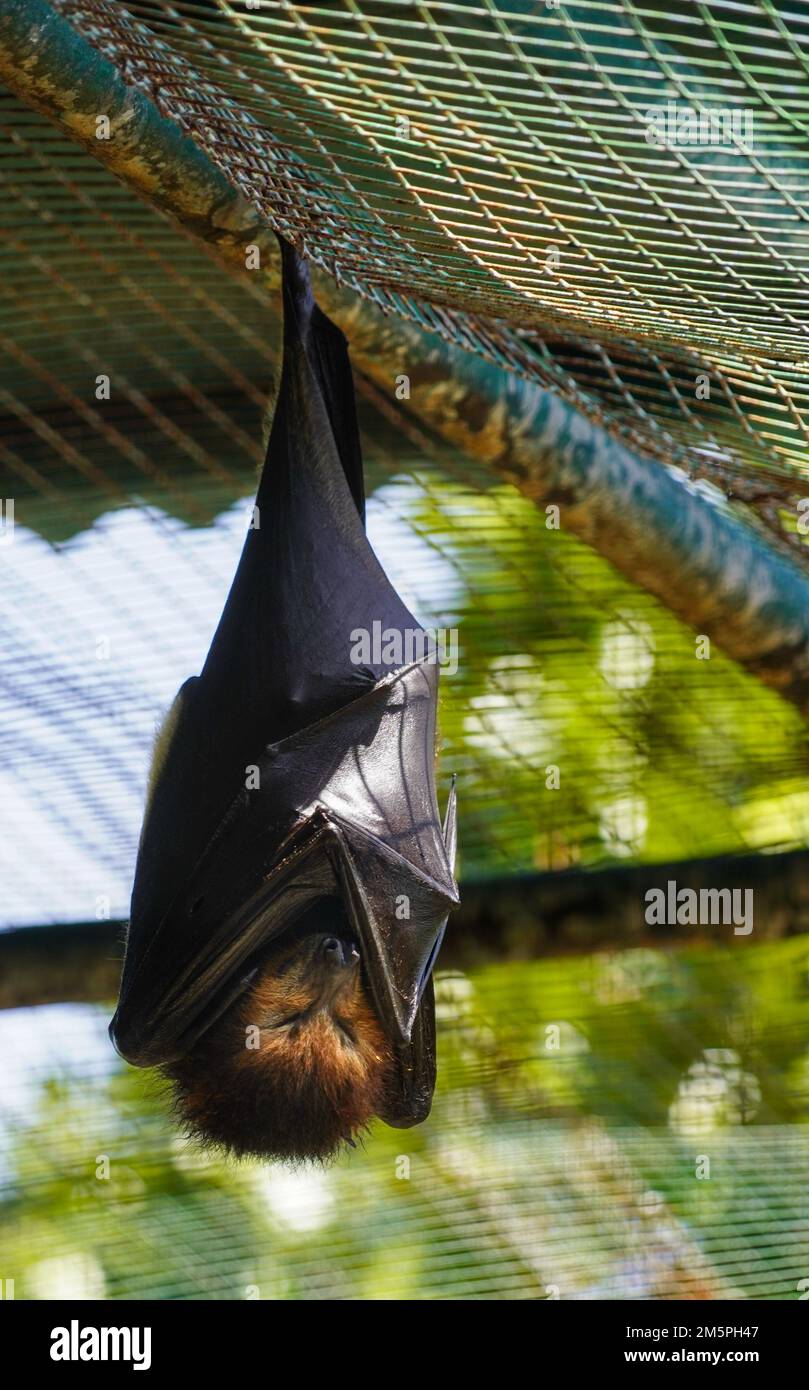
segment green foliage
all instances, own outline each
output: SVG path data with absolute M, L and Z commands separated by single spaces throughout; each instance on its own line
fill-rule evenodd
M 706 660 L 699 657 L 696 635 L 584 545 L 545 523 L 551 519 L 506 485 L 477 488 L 433 474 L 419 474 L 406 520 L 441 554 L 460 582 L 449 612 L 436 613 L 434 622 L 458 627 L 460 670 L 443 681 L 443 769 L 458 773 L 463 813 L 463 871 L 477 878 L 492 871 L 627 859 L 654 861 L 804 844 L 809 834 L 808 752 L 806 732 L 797 714 L 713 648 Z

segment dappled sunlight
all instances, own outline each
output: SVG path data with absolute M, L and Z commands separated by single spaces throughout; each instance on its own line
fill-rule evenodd
M 676 1132 L 688 1138 L 708 1134 L 722 1126 L 748 1123 L 754 1119 L 761 1101 L 761 1089 L 755 1075 L 743 1069 L 739 1055 L 730 1049 L 708 1049 L 701 1060 L 692 1063 L 679 1086 L 677 1098 L 669 1109 L 669 1123 Z
M 599 668 L 607 682 L 617 690 L 638 690 L 648 684 L 653 672 L 655 661 L 655 649 L 654 632 L 650 624 L 644 620 L 622 615 L 606 624 L 602 630 Z

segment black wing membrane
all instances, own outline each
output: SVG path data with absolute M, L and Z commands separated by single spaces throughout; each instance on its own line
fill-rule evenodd
M 350 365 L 344 336 L 315 306 L 304 265 L 283 243 L 284 355 L 280 387 L 254 515 L 232 586 L 202 671 L 184 684 L 177 698 L 168 745 L 149 797 L 140 841 L 120 997 L 110 1032 L 121 1055 L 140 1067 L 170 1062 L 185 1054 L 247 986 L 261 952 L 320 897 L 341 897 L 361 944 L 368 986 L 399 1065 L 400 1086 L 384 1118 L 396 1126 L 418 1123 L 429 1111 L 436 1076 L 431 972 L 449 912 L 455 905 L 455 788 L 442 827 L 433 780 L 438 670 L 435 653 L 423 645 L 418 659 L 394 671 L 382 661 L 356 664 L 351 653 L 358 631 L 415 634 L 421 631 L 387 579 L 365 536 L 362 464 Z

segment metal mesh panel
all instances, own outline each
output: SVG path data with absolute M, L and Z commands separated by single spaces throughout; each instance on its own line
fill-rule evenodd
M 204 149 L 275 227 L 361 293 L 521 372 L 536 376 L 645 451 L 709 479 L 746 504 L 800 557 L 806 551 L 794 529 L 806 443 L 806 304 L 809 299 L 805 69 L 809 15 L 804 6 L 681 3 L 674 14 L 632 4 L 379 3 L 212 5 L 150 0 L 57 0 L 59 8 Z M 698 375 L 711 379 L 711 401 L 694 400 Z
M 153 730 L 180 682 L 200 666 L 237 559 L 261 446 L 260 414 L 277 367 L 279 325 L 275 300 L 246 277 L 233 277 L 39 117 L 8 97 L 0 103 L 4 142 L 0 165 L 0 305 L 3 492 L 16 498 L 15 544 L 3 550 L 2 767 L 6 833 L 0 840 L 4 925 L 94 918 L 102 902 L 112 915 L 125 916 Z M 465 877 L 624 859 L 662 860 L 802 844 L 809 838 L 806 734 L 798 715 L 719 654 L 697 661 L 694 636 L 646 594 L 620 578 L 599 556 L 563 533 L 547 530 L 543 512 L 480 466 L 417 430 L 359 377 L 373 537 L 381 559 L 425 623 L 458 628 L 459 670 L 443 680 L 444 776 L 455 770 L 464 789 L 463 872 Z M 96 374 L 110 375 L 111 399 L 95 401 Z M 546 787 L 549 765 L 562 772 L 559 790 Z
M 300 1171 L 216 1163 L 188 1149 L 172 1132 L 155 1085 L 112 1057 L 101 1012 L 73 1006 L 0 1014 L 0 1047 L 8 1061 L 0 1088 L 0 1200 L 4 1278 L 14 1279 L 16 1298 L 377 1299 L 798 1299 L 806 1277 L 809 1175 L 803 1130 L 809 1096 L 806 1048 L 805 940 L 734 951 L 629 952 L 576 961 L 521 962 L 437 980 L 443 1063 L 433 1116 L 419 1131 L 395 1132 L 376 1125 L 365 1149 L 344 1157 L 334 1168 Z M 639 1019 L 644 1029 L 644 1050 L 636 1046 Z
M 366 296 L 551 387 L 651 455 L 721 487 L 802 559 L 793 513 L 805 477 L 805 7 L 722 3 L 679 6 L 395 3 L 221 5 L 59 0 L 58 7 L 179 121 L 274 224 Z M 441 1078 L 431 1124 L 404 1135 L 381 1129 L 333 1170 L 300 1174 L 216 1164 L 187 1150 L 173 1132 L 153 1080 L 120 1065 L 105 1039 L 106 1010 L 66 1007 L 0 1013 L 0 1204 L 3 1270 L 21 1298 L 797 1298 L 807 1271 L 806 946 L 801 939 L 707 951 L 637 951 L 578 959 L 506 963 L 438 979 Z M 228 273 L 19 101 L 1 100 L 0 207 L 3 491 L 17 499 L 15 544 L 4 551 L 0 874 L 4 925 L 125 913 L 153 725 L 182 677 L 199 666 L 236 560 L 260 446 L 260 416 L 277 370 L 275 306 L 262 287 Z M 444 769 L 462 779 L 464 876 L 782 847 L 809 840 L 806 736 L 796 713 L 720 656 L 696 661 L 693 634 L 574 539 L 549 532 L 532 503 L 423 431 L 359 377 L 375 547 L 422 620 L 459 627 L 460 671 L 444 681 Z M 643 112 L 670 101 L 754 117 L 751 139 L 709 148 L 650 146 Z M 757 922 L 756 942 L 802 922 Z M 112 377 L 112 399 L 95 403 L 97 375 Z M 708 371 L 711 400 L 695 400 L 695 375 Z M 558 792 L 545 786 L 549 763 L 564 770 Z

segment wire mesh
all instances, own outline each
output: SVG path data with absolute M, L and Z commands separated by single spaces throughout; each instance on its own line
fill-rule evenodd
M 0 1046 L 7 1061 L 0 1090 L 0 1203 L 4 1278 L 14 1279 L 16 1298 L 343 1299 L 797 1299 L 806 1282 L 809 1220 L 805 1125 L 809 1093 L 806 1041 L 808 947 L 802 940 L 736 950 L 624 952 L 575 961 L 519 962 L 437 980 L 443 1063 L 433 1116 L 426 1127 L 402 1133 L 375 1127 L 365 1146 L 328 1169 L 288 1170 L 216 1163 L 191 1150 L 171 1130 L 156 1086 L 111 1055 L 101 1011 L 66 1006 L 0 1014 Z M 637 1050 L 639 1020 L 646 1046 Z
M 629 442 L 721 487 L 803 561 L 806 550 L 795 524 L 805 473 L 809 248 L 805 92 L 809 14 L 806 6 L 692 1 L 663 9 L 626 3 L 403 3 L 387 0 L 320 5 L 261 0 L 258 5 L 173 3 L 168 0 L 58 0 L 58 8 L 194 139 L 279 232 L 361 293 L 392 310 L 541 380 Z M 704 376 L 710 394 L 694 390 Z
M 59 0 L 58 8 L 180 123 L 277 227 L 364 295 L 557 390 L 649 454 L 720 488 L 802 557 L 794 516 L 806 469 L 805 6 L 717 2 L 681 6 L 403 3 L 212 5 L 150 0 Z M 106 1010 L 66 1006 L 0 1013 L 0 1208 L 3 1270 L 21 1298 L 798 1298 L 807 1278 L 807 949 L 802 939 L 722 950 L 638 951 L 569 960 L 511 962 L 438 978 L 441 1079 L 431 1123 L 405 1135 L 381 1129 L 334 1169 L 296 1173 L 211 1163 L 176 1138 L 154 1081 L 120 1065 L 105 1038 Z M 258 282 L 232 276 L 36 114 L 0 96 L 0 413 L 1 490 L 18 505 L 14 543 L 3 550 L 0 716 L 0 926 L 125 915 L 154 726 L 181 680 L 201 663 L 238 557 L 261 444 L 261 416 L 278 370 L 276 306 Z M 413 425 L 359 378 L 372 538 L 385 568 L 422 621 L 458 631 L 459 671 L 444 679 L 442 775 L 459 774 L 463 808 L 462 874 L 466 880 L 522 870 L 784 848 L 809 842 L 806 735 L 796 713 L 719 655 L 698 661 L 692 633 L 580 543 L 551 529 L 530 501 Z M 650 146 L 644 113 L 670 101 L 754 119 L 750 140 Z M 694 378 L 708 370 L 711 398 L 695 399 Z M 114 385 L 109 401 L 94 395 L 99 376 Z
M 1 102 L 0 231 L 4 357 L 0 371 L 2 492 L 16 499 L 15 543 L 3 550 L 2 760 L 6 834 L 0 840 L 5 925 L 125 916 L 154 727 L 183 679 L 200 667 L 236 564 L 261 447 L 261 414 L 278 367 L 278 304 L 247 277 L 234 277 L 36 115 L 8 96 Z M 444 679 L 442 774 L 458 773 L 464 797 L 463 871 L 466 878 L 624 859 L 662 860 L 804 844 L 809 836 L 806 735 L 797 715 L 718 654 L 699 661 L 693 634 L 584 546 L 547 526 L 544 512 L 462 455 L 436 443 L 360 378 L 372 537 L 384 564 L 424 623 L 458 632 L 458 671 Z M 110 378 L 110 400 L 95 400 L 98 374 Z

